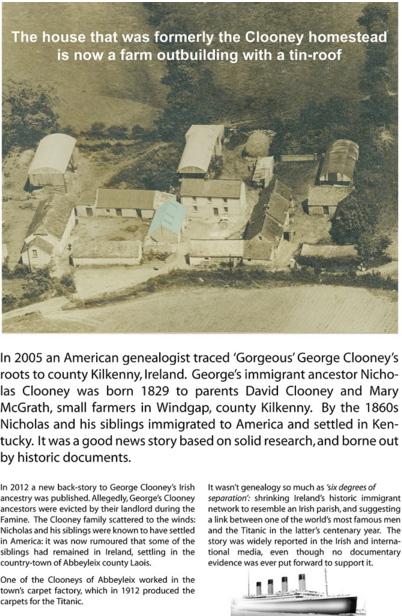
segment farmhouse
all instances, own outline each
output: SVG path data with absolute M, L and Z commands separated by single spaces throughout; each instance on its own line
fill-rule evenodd
M 355 166 L 359 155 L 359 146 L 351 140 L 341 139 L 336 141 L 327 149 L 321 171 L 319 180 L 321 185 L 327 185 L 350 186 L 353 184 L 353 178 Z
M 192 240 L 190 244 L 188 256 L 188 261 L 190 265 L 196 265 L 212 263 L 230 263 L 234 266 L 240 262 L 243 256 L 244 244 L 243 240 L 231 240 L 217 239 L 215 240 Z
M 47 185 L 58 186 L 63 186 L 67 193 L 66 177 L 65 174 L 69 168 L 73 170 L 77 167 L 78 161 L 78 153 L 75 145 L 77 140 L 70 136 L 59 133 L 54 133 L 43 138 L 40 142 L 28 171 L 29 188 L 40 187 Z
M 152 219 L 157 208 L 172 197 L 172 195 L 158 191 L 144 190 L 99 189 L 98 189 L 93 206 L 89 206 L 84 203 L 76 206 L 78 216 L 90 216 L 123 217 Z
M 183 179 L 181 189 L 181 203 L 186 206 L 189 218 L 207 219 L 216 217 L 225 218 L 242 215 L 246 207 L 246 192 L 244 183 L 240 180 L 215 180 Z
M 273 261 L 277 250 L 284 236 L 289 233 L 285 229 L 289 224 L 289 210 L 292 204 L 292 193 L 290 189 L 275 178 L 268 187 L 262 191 L 260 198 L 254 208 L 250 219 L 246 227 L 244 235 L 245 244 L 244 249 L 244 260 L 251 264 L 263 261 Z
M 224 125 L 192 125 L 186 134 L 186 144 L 177 171 L 182 177 L 193 178 L 203 178 L 208 172 L 211 161 L 222 155 L 222 144 L 224 136 Z
M 71 259 L 73 266 L 97 266 L 120 265 L 139 265 L 142 257 L 142 245 L 140 241 L 108 241 L 98 240 L 87 242 L 82 240 L 75 243 Z
M 255 186 L 262 186 L 263 188 L 267 187 L 273 178 L 274 172 L 274 157 L 267 157 L 259 158 L 255 166 L 253 175 L 252 182 Z
M 314 215 L 318 214 L 325 215 L 333 215 L 336 211 L 338 204 L 342 201 L 351 193 L 351 187 L 327 186 L 309 186 L 307 205 L 308 213 Z
M 181 233 L 185 226 L 187 218 L 187 210 L 182 204 L 178 203 L 175 199 L 171 198 L 156 210 L 150 227 L 147 236 L 151 241 L 158 243 L 179 243 L 181 239 Z
M 31 267 L 42 267 L 48 264 L 53 257 L 61 255 L 66 245 L 75 223 L 74 207 L 74 203 L 72 199 L 63 195 L 55 194 L 50 197 L 50 201 L 46 199 L 41 201 L 35 213 L 27 232 L 24 244 L 21 253 L 21 258 L 23 263 Z

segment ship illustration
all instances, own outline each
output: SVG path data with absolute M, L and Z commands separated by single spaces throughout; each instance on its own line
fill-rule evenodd
M 346 614 L 356 614 L 357 602 L 357 596 L 343 595 L 328 595 L 328 588 L 326 575 L 325 571 L 326 593 L 315 591 L 306 590 L 306 579 L 305 574 L 298 575 L 299 586 L 297 590 L 288 590 L 288 577 L 282 577 L 282 590 L 278 592 L 274 593 L 274 584 L 272 579 L 268 580 L 267 594 L 262 594 L 262 586 L 261 582 L 257 582 L 255 595 L 250 595 L 250 588 L 247 596 L 235 601 L 233 607 L 235 611 L 245 611 L 258 613 L 301 614 L 331 614 L 335 615 Z

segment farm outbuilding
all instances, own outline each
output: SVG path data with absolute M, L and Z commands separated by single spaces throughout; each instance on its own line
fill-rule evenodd
M 42 267 L 48 264 L 53 257 L 61 255 L 67 244 L 71 231 L 75 224 L 74 202 L 71 198 L 57 194 L 52 196 L 50 201 L 46 199 L 41 201 L 35 213 L 26 235 L 24 245 L 21 252 L 21 258 L 23 263 L 31 267 Z
M 155 210 L 172 197 L 171 194 L 153 190 L 137 190 L 115 189 L 98 189 L 93 207 L 89 206 L 84 203 L 76 207 L 78 216 L 88 216 L 121 217 L 151 219 L 153 218 Z
M 246 193 L 245 184 L 240 180 L 217 180 L 183 179 L 180 194 L 182 204 L 186 206 L 188 215 L 191 219 L 226 218 L 233 216 L 241 216 L 246 208 Z
M 320 185 L 328 185 L 351 186 L 353 183 L 354 169 L 359 156 L 359 147 L 355 142 L 344 139 L 340 139 L 331 144 L 326 152 L 320 175 Z
M 142 244 L 139 240 L 129 241 L 110 241 L 96 240 L 91 242 L 83 241 L 79 241 L 74 244 L 73 252 L 71 258 L 73 266 L 100 266 L 123 265 L 139 265 L 142 257 Z
M 155 242 L 167 243 L 179 243 L 181 239 L 181 234 L 187 219 L 187 210 L 184 205 L 178 203 L 175 199 L 171 198 L 156 210 L 150 228 L 146 237 Z
M 65 174 L 69 168 L 73 170 L 77 167 L 78 161 L 78 153 L 76 147 L 76 139 L 68 135 L 58 133 L 54 133 L 43 138 L 40 142 L 34 156 L 28 171 L 28 176 L 29 184 L 31 188 L 49 185 L 56 186 L 63 186 L 67 192 Z
M 339 203 L 341 203 L 351 192 L 351 187 L 325 186 L 309 186 L 307 205 L 308 213 L 312 215 L 333 215 L 336 211 Z
M 235 240 L 216 239 L 212 240 L 192 240 L 190 244 L 188 256 L 190 265 L 194 265 L 220 263 L 231 263 L 234 267 L 240 262 L 243 256 L 244 244 L 243 240 Z
M 222 145 L 224 137 L 224 125 L 192 125 L 186 134 L 186 143 L 177 171 L 182 177 L 203 178 L 208 172 L 211 161 L 217 157 L 222 155 Z

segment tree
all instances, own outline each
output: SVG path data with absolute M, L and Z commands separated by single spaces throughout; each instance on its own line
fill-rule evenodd
M 12 147 L 34 148 L 40 139 L 47 135 L 58 131 L 58 117 L 54 109 L 56 101 L 52 90 L 39 85 L 31 85 L 26 83 L 10 80 L 4 84 L 3 93 L 3 153 L 7 154 Z
M 365 232 L 359 238 L 356 248 L 358 254 L 361 259 L 363 264 L 367 266 L 384 257 L 385 251 L 389 246 L 391 242 L 391 240 L 383 234 L 381 234 L 376 231 L 375 233 Z
M 338 207 L 336 213 L 331 222 L 332 226 L 330 232 L 331 236 L 335 243 L 340 244 L 356 244 L 361 236 L 366 233 L 373 233 L 377 223 L 378 213 L 378 208 L 377 204 L 369 193 L 363 189 L 352 192 Z

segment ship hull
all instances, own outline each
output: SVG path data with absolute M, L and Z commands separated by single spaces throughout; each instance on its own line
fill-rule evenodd
M 252 597 L 241 600 L 236 604 L 235 608 L 239 610 L 262 613 L 319 614 L 330 614 L 334 615 L 347 614 L 355 614 L 357 606 L 357 597 L 348 596 L 344 597 L 326 597 L 314 599 L 274 600 L 263 597 Z

